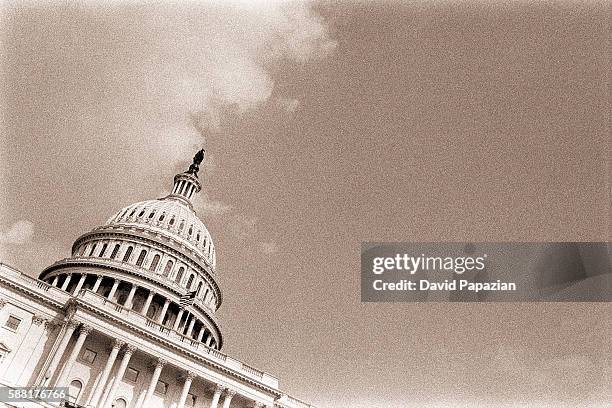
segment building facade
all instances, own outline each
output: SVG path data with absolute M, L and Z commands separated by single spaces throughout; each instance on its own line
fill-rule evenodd
M 203 155 L 201 150 L 188 171 L 175 175 L 172 193 L 164 198 L 136 203 L 120 210 L 103 225 L 77 238 L 72 247 L 72 256 L 49 265 L 36 279 L 0 263 L 0 387 L 68 387 L 69 393 L 63 401 L 50 403 L 35 399 L 22 402 L 0 402 L 0 407 L 42 407 L 59 406 L 110 408 L 240 408 L 263 407 L 304 408 L 312 407 L 282 392 L 277 378 L 222 353 L 223 337 L 216 313 L 223 300 L 216 268 L 216 251 L 208 230 L 193 210 L 191 198 L 201 190 L 198 172 Z

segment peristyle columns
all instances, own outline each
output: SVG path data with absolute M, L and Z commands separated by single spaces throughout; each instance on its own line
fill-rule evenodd
M 170 300 L 168 299 L 167 298 L 158 317 L 157 323 L 161 325 L 162 324 L 170 304 Z
M 152 301 L 154 294 L 154 292 L 150 290 L 147 298 L 143 306 L 141 313 L 142 315 L 146 316 Z
M 61 290 L 66 290 L 69 284 L 72 277 L 72 274 L 68 274 L 65 280 L 62 285 Z

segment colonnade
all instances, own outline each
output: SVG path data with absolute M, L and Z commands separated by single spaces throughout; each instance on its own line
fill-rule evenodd
M 203 322 L 185 308 L 167 298 L 161 296 L 151 290 L 132 283 L 101 275 L 80 274 L 80 278 L 75 285 L 71 286 L 73 274 L 66 274 L 60 287 L 60 275 L 55 275 L 48 283 L 65 291 L 69 291 L 74 297 L 85 287 L 85 283 L 88 277 L 95 276 L 95 280 L 89 290 L 97 294 L 104 279 L 111 280 L 110 289 L 104 297 L 109 300 L 116 303 L 129 310 L 133 310 L 151 320 L 193 340 L 204 343 L 208 347 L 218 349 L 218 344 L 212 333 Z M 135 310 L 135 297 L 138 290 L 147 293 L 142 306 Z M 121 283 L 130 287 L 124 300 L 120 303 L 117 292 Z M 156 310 L 151 310 L 155 295 L 157 298 Z

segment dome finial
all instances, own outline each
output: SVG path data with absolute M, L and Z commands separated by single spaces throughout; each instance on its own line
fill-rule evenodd
M 193 163 L 189 166 L 187 173 L 194 174 L 197 178 L 197 174 L 199 170 L 199 166 L 202 162 L 204 158 L 205 149 L 200 149 L 195 155 L 193 159 Z

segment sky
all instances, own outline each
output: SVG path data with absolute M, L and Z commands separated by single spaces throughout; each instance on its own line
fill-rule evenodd
M 603 406 L 612 400 L 609 304 L 500 303 L 496 304 L 369 304 L 359 302 L 359 247 L 365 241 L 609 241 L 609 129 L 607 4 L 595 2 L 397 2 L 80 2 L 71 4 L 46 2 L 2 2 L 1 37 L 0 259 L 34 277 L 47 265 L 69 255 L 72 241 L 128 204 L 169 194 L 174 174 L 187 168 L 195 151 L 202 146 L 208 151 L 200 176 L 204 188 L 194 207 L 213 235 L 224 302 L 219 312 L 224 332 L 224 352 L 279 377 L 282 389 L 321 408 L 478 407 L 546 407 Z

